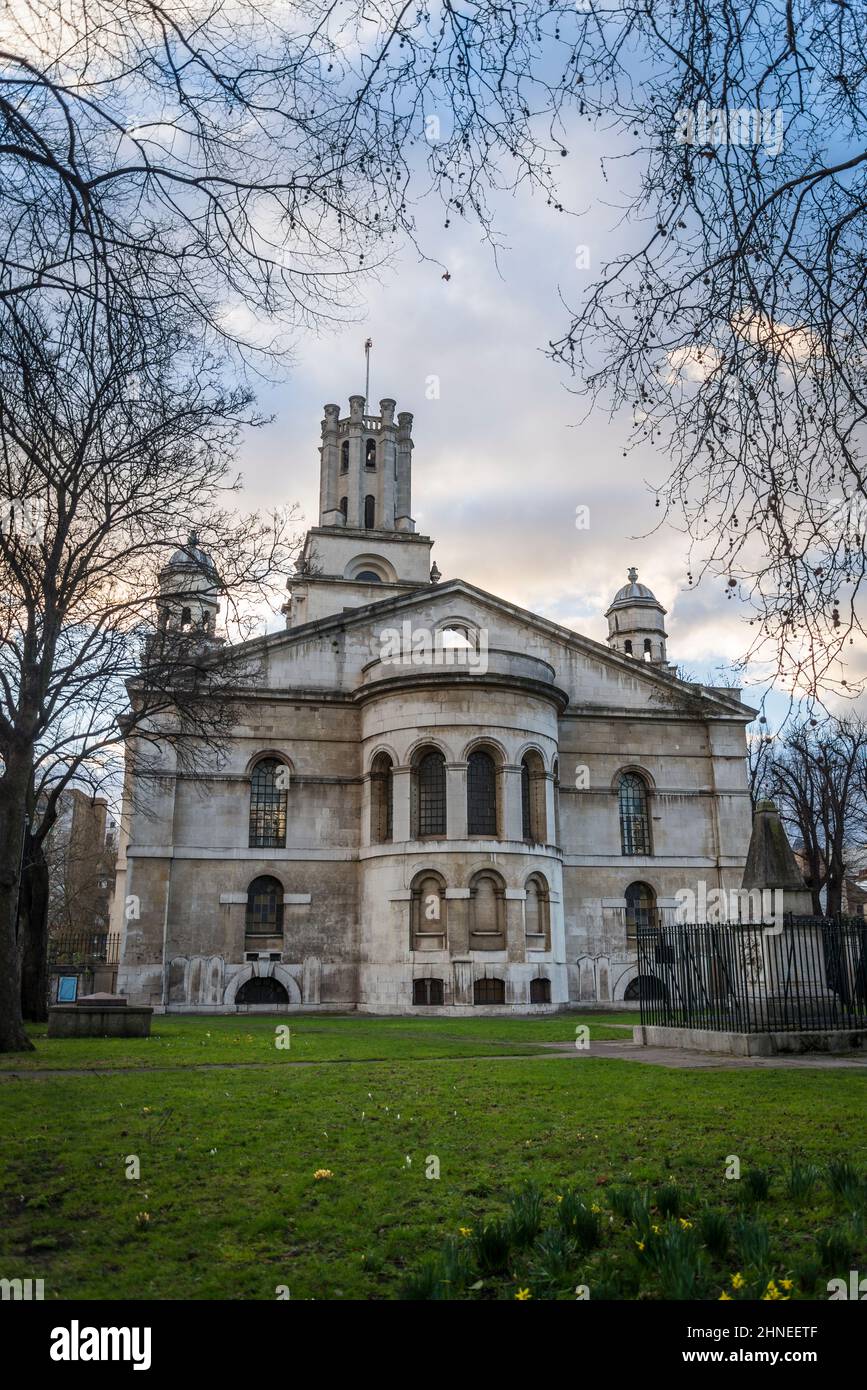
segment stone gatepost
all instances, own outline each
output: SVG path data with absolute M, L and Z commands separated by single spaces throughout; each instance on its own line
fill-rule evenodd
M 812 900 L 789 843 L 775 803 L 766 799 L 757 804 L 741 892 L 749 893 L 751 905 L 761 901 L 763 926 L 761 959 L 755 961 L 750 982 L 756 999 L 746 1001 L 748 1011 L 764 1020 L 771 1030 L 784 1021 L 789 1028 L 812 1028 L 832 1014 L 837 999 L 827 985 L 822 927 L 814 921 Z

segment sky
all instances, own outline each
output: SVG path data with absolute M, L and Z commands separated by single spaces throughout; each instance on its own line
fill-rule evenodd
M 414 414 L 413 511 L 418 531 L 435 538 L 434 558 L 444 578 L 459 577 L 601 642 L 607 640 L 605 610 L 633 564 L 667 610 L 668 656 L 694 679 L 712 682 L 748 646 L 747 610 L 727 598 L 723 580 L 707 580 L 688 592 L 685 537 L 669 526 L 650 534 L 660 518 L 652 486 L 667 475 L 666 458 L 648 448 L 623 455 L 631 420 L 612 420 L 576 396 L 566 370 L 545 356 L 546 344 L 562 336 L 574 307 L 604 261 L 637 235 L 621 218 L 625 192 L 615 184 L 623 165 L 601 171 L 599 136 L 586 129 L 560 170 L 566 202 L 579 213 L 561 214 L 524 190 L 495 204 L 502 250 L 495 256 L 476 227 L 453 217 L 447 231 L 438 205 L 417 207 L 421 240 L 430 261 L 404 245 L 376 283 L 367 285 L 357 321 L 325 334 L 297 337 L 294 363 L 284 380 L 259 390 L 259 405 L 274 421 L 245 438 L 241 459 L 250 508 L 298 502 L 306 526 L 317 524 L 319 439 L 323 405 L 334 400 L 347 414 L 349 395 L 364 392 L 364 339 L 372 337 L 370 410 L 386 395 Z M 771 721 L 783 719 L 789 698 L 771 693 L 766 710 Z M 576 528 L 577 507 L 589 507 L 588 529 Z M 765 687 L 745 688 L 744 699 L 757 705 Z M 579 268 L 577 248 L 587 246 L 589 268 Z M 432 399 L 431 378 L 438 378 L 438 398 Z M 268 627 L 279 630 L 283 621 L 278 613 Z

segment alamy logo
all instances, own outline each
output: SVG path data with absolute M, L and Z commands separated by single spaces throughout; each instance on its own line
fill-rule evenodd
M 44 1279 L 10 1279 L 2 1278 L 0 1282 L 0 1300 L 5 1301 L 40 1301 L 44 1300 Z
M 382 664 L 403 667 L 462 667 L 483 675 L 488 669 L 488 649 L 487 632 L 483 629 L 476 630 L 471 636 L 468 631 L 449 628 L 414 628 L 409 620 L 404 620 L 400 627 L 383 628 L 378 635 L 379 657 Z
M 134 1370 L 148 1370 L 151 1364 L 151 1329 L 147 1327 L 81 1327 L 78 1320 L 73 1319 L 69 1327 L 55 1327 L 51 1333 L 50 1358 L 55 1361 L 132 1361 Z
M 830 1301 L 840 1300 L 867 1301 L 867 1277 L 860 1277 L 859 1271 L 851 1270 L 849 1274 L 848 1286 L 846 1280 L 840 1277 L 829 1280 L 827 1286 Z
M 728 145 L 746 147 L 763 147 L 767 153 L 775 156 L 781 152 L 783 145 L 783 114 L 781 108 L 709 108 L 706 102 L 699 100 L 694 111 L 688 108 L 681 108 L 675 114 L 675 138 L 677 143 L 700 147 Z
M 769 934 L 777 934 L 782 931 L 784 916 L 784 897 L 781 889 L 731 889 L 708 889 L 706 881 L 697 881 L 697 892 L 691 889 L 679 889 L 675 895 L 677 902 L 676 921 L 680 923 L 695 923 L 704 922 L 716 924 L 725 922 L 761 923 Z

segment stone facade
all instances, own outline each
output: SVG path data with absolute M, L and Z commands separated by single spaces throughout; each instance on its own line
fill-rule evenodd
M 457 579 L 442 583 L 410 516 L 411 417 L 386 400 L 372 417 L 356 396 L 344 421 L 335 405 L 324 408 L 320 525 L 311 530 L 285 607 L 287 629 L 245 644 L 244 716 L 211 768 L 192 779 L 177 769 L 169 750 L 147 785 L 128 785 L 114 924 L 124 935 L 118 987 L 132 1002 L 179 1010 L 350 1008 L 378 1012 L 547 1011 L 579 1001 L 621 1001 L 635 988 L 635 914 L 665 912 L 683 887 L 739 888 L 750 835 L 744 728 L 753 715 L 734 692 L 680 682 L 665 658 L 664 611 L 633 571 L 608 610 L 608 645 L 586 638 Z M 218 660 L 214 571 L 192 538 L 166 565 L 162 624 L 193 629 Z

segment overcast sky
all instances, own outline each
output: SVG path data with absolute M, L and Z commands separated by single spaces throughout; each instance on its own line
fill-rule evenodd
M 414 413 L 413 510 L 418 530 L 435 538 L 434 556 L 444 578 L 460 577 L 598 640 L 608 636 L 604 611 L 632 564 L 668 610 L 669 656 L 699 680 L 718 680 L 720 668 L 746 647 L 745 609 L 726 599 L 722 580 L 686 592 L 685 540 L 670 528 L 645 537 L 661 516 L 647 482 L 665 477 L 665 458 L 652 452 L 623 454 L 629 420 L 610 422 L 600 409 L 585 420 L 586 403 L 568 392 L 569 379 L 543 352 L 569 325 L 561 297 L 574 305 L 603 260 L 636 234 L 621 224 L 616 164 L 605 182 L 590 132 L 588 144 L 564 161 L 564 188 L 580 215 L 562 215 L 526 193 L 504 199 L 497 205 L 504 249 L 496 258 L 477 230 L 453 218 L 447 231 L 436 207 L 419 209 L 425 249 L 443 263 L 422 262 L 411 248 L 403 248 L 377 284 L 368 285 L 358 322 L 326 336 L 299 336 L 294 366 L 279 386 L 260 390 L 260 403 L 275 421 L 246 439 L 242 460 L 250 507 L 298 501 L 307 526 L 317 524 L 319 431 L 323 404 L 334 400 L 347 413 L 350 393 L 364 393 L 364 338 L 373 337 L 370 401 L 389 396 Z M 575 529 L 577 506 L 590 507 L 590 529 Z M 576 247 L 589 248 L 590 270 L 576 268 Z M 769 703 L 770 718 L 779 718 L 788 701 L 782 695 Z M 440 398 L 427 399 L 427 381 L 439 377 Z M 754 689 L 744 697 L 758 703 Z

